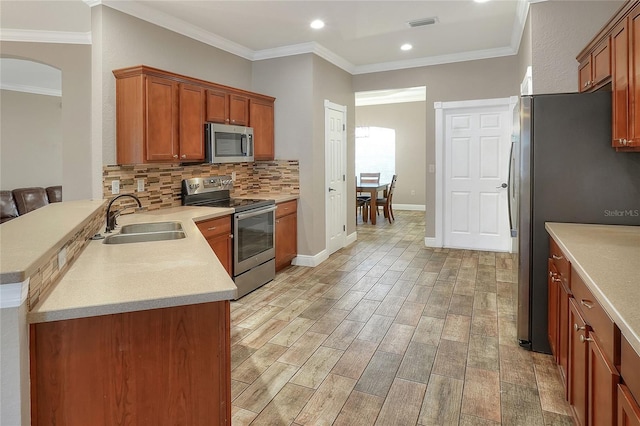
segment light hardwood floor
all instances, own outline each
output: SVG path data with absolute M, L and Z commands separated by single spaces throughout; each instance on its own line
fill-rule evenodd
M 393 225 L 381 218 L 375 226 L 358 222 L 358 241 L 335 253 L 317 268 L 291 267 L 278 274 L 274 281 L 231 304 L 232 406 L 232 425 L 527 425 L 572 425 L 559 374 L 551 356 L 529 352 L 519 347 L 515 341 L 516 267 L 510 254 L 500 253 L 426 248 L 424 244 L 424 212 L 397 211 Z

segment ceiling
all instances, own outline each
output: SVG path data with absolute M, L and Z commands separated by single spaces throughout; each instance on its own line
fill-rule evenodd
M 286 56 L 303 53 L 315 53 L 351 73 L 356 74 L 511 55 L 517 53 L 526 17 L 529 0 L 492 0 L 479 4 L 471 0 L 383 1 L 324 1 L 302 0 L 279 1 L 267 0 L 255 1 L 129 0 L 84 0 L 88 5 L 102 4 L 201 41 L 250 60 L 256 60 Z M 407 22 L 435 16 L 437 23 L 412 29 Z M 321 30 L 310 29 L 309 23 L 315 19 L 322 19 L 327 25 Z M 414 48 L 409 51 L 400 51 L 400 45 L 410 43 Z

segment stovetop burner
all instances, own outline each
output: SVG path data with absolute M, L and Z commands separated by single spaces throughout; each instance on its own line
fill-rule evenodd
M 274 200 L 236 198 L 230 198 L 230 190 L 233 186 L 233 182 L 230 176 L 214 176 L 216 177 L 186 179 L 182 181 L 182 204 L 184 205 L 234 208 L 236 212 L 240 212 L 263 207 L 275 204 Z

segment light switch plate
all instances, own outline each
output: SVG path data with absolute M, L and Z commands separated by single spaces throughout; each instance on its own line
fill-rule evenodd
M 112 195 L 115 195 L 120 193 L 120 181 L 118 180 L 113 180 L 112 183 L 111 188 L 112 186 Z
M 137 192 L 143 192 L 144 190 L 144 179 L 137 179 Z
M 66 259 L 67 253 L 66 247 L 63 247 L 58 253 L 58 270 L 62 270 L 62 269 L 66 263 Z

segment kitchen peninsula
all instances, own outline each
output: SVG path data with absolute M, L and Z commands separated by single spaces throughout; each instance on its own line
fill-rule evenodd
M 119 217 L 120 225 L 144 222 L 179 221 L 186 235 L 183 239 L 125 244 L 103 244 L 103 240 L 90 240 L 83 251 L 72 249 L 79 234 L 90 235 L 86 229 L 103 233 L 105 200 L 56 203 L 4 225 L 1 230 L 2 266 L 2 283 L 25 282 L 30 287 L 29 279 L 43 268 L 59 269 L 65 275 L 47 292 L 29 295 L 25 322 L 29 322 L 29 341 L 32 424 L 117 424 L 128 421 L 157 424 L 164 422 L 202 424 L 204 419 L 220 419 L 220 424 L 230 421 L 229 300 L 235 297 L 237 289 L 193 221 L 229 215 L 234 209 L 179 207 Z M 22 405 L 29 404 L 23 389 Z M 20 353 L 22 359 L 28 359 L 27 353 Z

